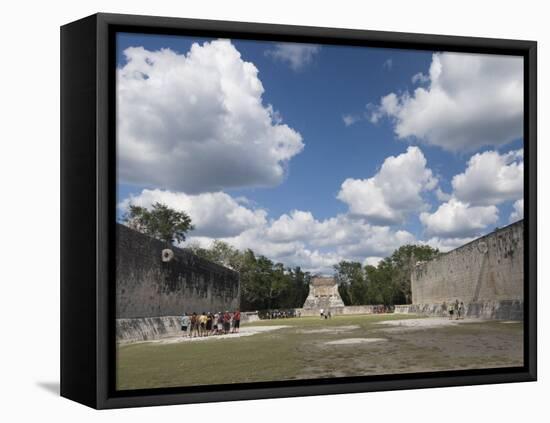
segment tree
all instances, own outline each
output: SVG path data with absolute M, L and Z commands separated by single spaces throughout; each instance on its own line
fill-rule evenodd
M 384 259 L 378 263 L 377 267 L 371 266 L 365 266 L 365 273 L 368 275 L 369 281 L 367 292 L 367 304 L 377 304 L 392 305 L 400 301 L 395 299 L 397 296 L 395 282 L 395 271 L 390 260 Z
M 304 272 L 298 266 L 293 269 L 288 269 L 288 273 L 290 280 L 291 289 L 291 293 L 288 300 L 289 302 L 287 307 L 291 308 L 294 307 L 302 307 L 308 295 L 309 291 L 309 285 L 311 278 L 311 274 L 308 272 Z
M 339 292 L 345 305 L 358 305 L 365 304 L 367 299 L 367 281 L 361 265 L 361 263 L 356 262 L 342 261 L 333 267 L 336 271 L 335 278 L 339 286 Z
M 241 288 L 241 300 L 243 309 L 261 310 L 271 307 L 271 302 L 273 294 L 272 284 L 273 280 L 272 273 L 273 264 L 270 260 L 263 256 L 256 257 L 253 251 L 249 249 L 244 253 L 242 267 L 240 272 Z
M 431 260 L 439 255 L 439 250 L 426 245 L 404 245 L 397 249 L 389 258 L 395 274 L 393 275 L 395 288 L 396 299 L 399 303 L 406 304 L 410 304 L 412 299 L 411 288 L 411 273 L 418 261 L 427 261 Z
M 214 242 L 210 248 L 202 248 L 198 245 L 190 245 L 191 249 L 200 256 L 240 272 L 241 290 L 241 309 L 246 310 L 284 309 L 301 307 L 308 294 L 311 275 L 297 267 L 293 269 L 286 267 L 281 263 L 275 263 L 264 256 L 258 256 L 250 249 L 243 252 L 220 240 Z M 381 304 L 388 305 L 411 303 L 411 273 L 417 261 L 428 261 L 438 256 L 439 250 L 423 245 L 406 245 L 397 249 L 389 256 L 380 261 L 376 267 L 370 265 L 362 266 L 360 262 L 342 261 L 334 266 L 336 283 L 344 304 L 348 305 Z
M 197 241 L 193 241 L 186 246 L 186 248 L 196 255 L 200 257 L 205 259 L 209 259 L 209 250 L 206 248 L 201 247 L 200 243 Z
M 205 252 L 199 252 L 200 255 L 209 260 L 239 272 L 242 265 L 242 255 L 239 250 L 235 248 L 223 241 L 215 240 L 211 247 L 208 249 L 202 250 Z
M 196 254 L 204 258 L 235 270 L 240 273 L 241 309 L 248 310 L 282 309 L 293 308 L 302 306 L 308 294 L 310 274 L 302 271 L 299 267 L 293 269 L 287 268 L 281 263 L 274 263 L 265 256 L 256 256 L 253 251 L 249 249 L 242 252 L 223 241 L 216 240 L 209 248 L 203 248 L 196 244 L 192 244 L 188 247 Z
M 377 267 L 371 266 L 365 266 L 365 272 L 368 278 L 367 297 L 368 303 L 373 304 L 395 305 L 396 304 L 409 304 L 411 301 L 411 273 L 417 261 L 428 261 L 434 259 L 439 254 L 439 250 L 433 248 L 425 245 L 405 245 L 394 251 L 391 256 L 387 257 L 380 261 Z
M 178 211 L 170 208 L 164 204 L 157 202 L 152 205 L 151 209 L 134 205 L 130 205 L 128 211 L 123 218 L 128 227 L 170 244 L 184 242 L 186 233 L 194 229 L 189 215 L 182 211 Z

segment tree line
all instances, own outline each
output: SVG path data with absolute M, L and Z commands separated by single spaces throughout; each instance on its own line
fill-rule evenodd
M 362 266 L 360 262 L 342 261 L 334 266 L 335 277 L 339 285 L 339 292 L 345 305 L 382 304 L 388 306 L 399 304 L 410 304 L 412 299 L 411 288 L 411 272 L 417 261 L 427 261 L 439 256 L 439 250 L 426 245 L 414 245 L 410 244 L 399 247 L 389 256 L 381 260 L 377 266 L 369 265 Z
M 216 240 L 209 249 L 192 244 L 189 248 L 196 254 L 206 259 L 237 271 L 240 275 L 241 299 L 241 309 L 246 310 L 260 310 L 298 308 L 302 306 L 309 292 L 309 285 L 312 275 L 298 267 L 292 268 L 261 255 L 257 255 L 250 249 L 241 251 L 222 241 Z M 353 261 L 342 261 L 334 266 L 335 277 L 341 297 L 345 305 L 356 305 L 379 304 L 390 306 L 397 304 L 407 304 L 411 302 L 411 272 L 416 262 L 431 260 L 439 254 L 439 250 L 426 245 L 404 245 L 395 250 L 391 255 L 381 260 L 377 266 L 366 265 Z M 184 212 L 174 210 L 161 203 L 154 203 L 150 209 L 132 205 L 122 219 L 123 223 L 134 229 L 170 244 L 183 242 L 187 232 L 194 229 L 190 217 Z
M 207 249 L 192 245 L 188 247 L 197 255 L 211 261 L 235 270 L 240 273 L 241 306 L 242 310 L 260 310 L 296 308 L 302 306 L 308 294 L 311 276 L 309 272 L 302 271 L 300 267 L 287 267 L 281 263 L 275 262 L 262 255 L 257 255 L 250 249 L 241 251 L 222 241 L 217 240 Z

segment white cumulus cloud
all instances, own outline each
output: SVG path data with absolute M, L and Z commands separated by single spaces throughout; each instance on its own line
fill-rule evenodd
M 488 151 L 476 154 L 471 157 L 464 172 L 453 177 L 452 182 L 455 197 L 459 200 L 474 205 L 496 205 L 508 200 L 514 200 L 523 196 L 524 173 L 523 150 L 522 149 L 499 155 L 498 151 Z
M 441 204 L 437 210 L 432 213 L 424 212 L 420 214 L 420 220 L 425 227 L 428 235 L 436 237 L 447 238 L 465 238 L 478 235 L 489 225 L 496 223 L 498 219 L 498 209 L 495 205 L 487 206 L 471 206 L 452 197 L 448 202 Z
M 363 219 L 358 219 L 342 214 L 322 220 L 317 220 L 310 211 L 294 210 L 287 214 L 284 214 L 266 224 L 253 227 L 237 236 L 223 240 L 241 249 L 249 248 L 274 260 L 283 262 L 287 265 L 298 265 L 309 270 L 327 272 L 331 271 L 333 265 L 342 260 L 355 260 L 360 262 L 371 257 L 383 257 L 390 254 L 397 248 L 402 245 L 415 242 L 414 236 L 409 232 L 402 230 L 394 230 L 387 226 L 377 226 L 369 224 Z
M 420 215 L 420 219 L 424 226 L 427 234 L 433 236 L 427 243 L 433 246 L 438 246 L 443 252 L 468 242 L 471 237 L 481 235 L 488 226 L 497 223 L 499 212 L 497 206 L 505 202 L 517 200 L 514 204 L 514 210 L 509 218 L 510 221 L 520 219 L 523 215 L 523 149 L 503 153 L 491 150 L 475 154 L 468 160 L 465 171 L 454 176 L 452 180 L 453 191 L 450 195 L 437 189 L 436 196 L 442 203 L 436 211 L 432 213 L 425 212 Z
M 413 76 L 413 82 L 427 84 L 418 87 L 411 93 L 390 93 L 382 98 L 379 105 L 372 110 L 371 121 L 375 122 L 384 116 L 388 117 L 392 120 L 397 137 L 403 139 L 413 137 L 426 144 L 438 146 L 449 151 L 472 151 L 484 146 L 499 146 L 520 138 L 523 133 L 523 59 L 519 57 L 456 53 L 445 52 L 433 54 L 428 76 L 420 73 Z
M 363 216 L 369 221 L 376 224 L 392 224 L 403 223 L 408 213 L 422 210 L 427 207 L 421 195 L 423 191 L 432 190 L 437 186 L 437 180 L 430 169 L 426 167 L 427 162 L 421 150 L 417 147 L 410 146 L 404 154 L 386 158 L 379 171 L 373 177 L 366 179 L 355 179 L 349 178 L 344 181 L 336 198 L 348 204 L 351 214 Z
M 170 207 L 188 213 L 192 219 L 195 229 L 189 232 L 186 242 L 181 246 L 196 245 L 208 248 L 216 238 L 242 250 L 251 249 L 258 255 L 264 255 L 274 261 L 283 263 L 287 266 L 299 266 L 303 269 L 316 273 L 332 274 L 332 266 L 343 260 L 363 261 L 386 256 L 390 254 L 401 245 L 415 242 L 414 235 L 404 230 L 394 230 L 387 226 L 375 226 L 368 223 L 363 219 L 359 219 L 343 214 L 321 220 L 316 219 L 310 211 L 293 210 L 274 219 L 268 219 L 266 210 L 252 208 L 245 199 L 236 199 L 223 192 L 197 194 L 193 195 L 177 192 L 144 189 L 139 195 L 131 195 L 117 205 L 122 212 L 131 204 L 149 208 L 156 202 L 164 203 Z
M 156 202 L 162 203 L 176 210 L 186 212 L 191 218 L 195 228 L 189 235 L 196 237 L 225 237 L 237 235 L 251 227 L 264 225 L 267 221 L 266 217 L 267 213 L 264 209 L 251 209 L 240 203 L 226 193 L 221 192 L 190 195 L 180 192 L 163 191 L 158 189 L 152 190 L 145 189 L 138 195 L 131 195 L 119 204 L 120 210 L 127 210 L 130 204 L 143 207 L 149 208 Z
M 266 233 L 266 238 L 273 241 L 281 241 L 286 242 L 294 240 L 305 242 L 317 248 L 328 247 L 335 247 L 339 255 L 366 256 L 390 254 L 397 246 L 414 241 L 413 235 L 406 231 L 400 230 L 396 231 L 387 226 L 380 226 L 372 225 L 360 218 L 355 218 L 346 214 L 341 214 L 322 220 L 316 220 L 310 211 L 293 210 L 290 214 L 284 214 L 270 223 Z
M 445 192 L 438 187 L 435 192 L 436 196 L 437 199 L 442 202 L 448 201 L 452 196 L 452 195 Z
M 264 89 L 254 64 L 243 60 L 239 52 L 228 39 L 192 45 L 187 54 L 180 54 L 168 49 L 150 51 L 140 47 L 127 48 L 124 52 L 127 63 L 117 70 L 117 165 L 119 181 L 157 188 L 169 189 L 188 193 L 211 192 L 233 187 L 272 186 L 282 183 L 289 160 L 301 151 L 304 145 L 300 134 L 282 122 L 271 106 L 263 103 L 262 96 Z
M 318 54 L 321 48 L 317 45 L 294 43 L 277 43 L 272 49 L 266 50 L 265 54 L 274 59 L 286 63 L 289 67 L 295 71 L 302 70 L 304 67 L 312 62 L 314 57 Z
M 346 114 L 342 116 L 342 119 L 346 127 L 350 126 L 356 123 L 361 120 L 361 117 L 357 115 L 347 114 Z
M 510 223 L 520 220 L 524 218 L 524 200 L 522 199 L 518 199 L 520 200 L 515 201 L 513 205 L 513 211 L 510 215 L 509 220 Z
M 473 241 L 476 237 L 456 238 L 447 238 L 433 237 L 422 243 L 438 249 L 442 252 L 447 252 L 454 249 Z
M 384 257 L 369 257 L 364 260 L 363 265 L 364 266 L 370 265 L 371 266 L 377 267 L 381 260 L 382 262 L 383 258 Z
M 307 211 L 294 210 L 287 214 L 283 214 L 277 219 L 273 221 L 267 230 L 266 234 L 269 239 L 276 242 L 281 241 L 304 240 L 310 238 L 318 229 L 319 222 L 315 220 L 311 212 Z
M 411 79 L 412 83 L 415 84 L 424 84 L 429 82 L 430 81 L 430 77 L 421 72 L 414 74 L 413 77 Z

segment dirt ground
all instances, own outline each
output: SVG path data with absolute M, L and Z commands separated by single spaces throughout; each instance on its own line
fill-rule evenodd
M 522 366 L 523 362 L 523 322 L 466 320 L 457 321 L 440 318 L 422 318 L 404 315 L 363 315 L 359 316 L 338 316 L 328 320 L 317 318 L 296 318 L 256 322 L 243 326 L 241 334 L 188 340 L 177 338 L 119 346 L 117 360 L 117 389 L 127 389 L 299 379 L 486 368 Z

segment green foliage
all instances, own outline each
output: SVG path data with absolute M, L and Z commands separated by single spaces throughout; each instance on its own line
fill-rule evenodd
M 215 241 L 211 247 L 206 249 L 195 246 L 189 246 L 195 254 L 239 272 L 241 285 L 241 309 L 249 310 L 283 309 L 301 307 L 308 295 L 311 276 L 308 272 L 303 272 L 300 267 L 292 268 L 285 267 L 282 263 L 275 263 L 264 256 L 256 256 L 252 250 L 241 251 L 222 241 Z M 359 262 L 343 261 L 334 266 L 336 280 L 339 286 L 339 292 L 345 305 L 382 304 L 388 306 L 411 303 L 411 286 L 410 275 L 413 267 L 417 261 L 425 261 L 433 259 L 439 254 L 439 250 L 423 245 L 405 245 L 394 251 L 392 255 L 380 261 L 377 267 L 369 265 L 363 266 Z
M 340 263 L 334 266 L 335 272 L 335 278 L 339 286 L 339 292 L 345 305 L 357 305 L 366 304 L 367 296 L 367 282 L 365 274 L 360 263 L 355 262 L 341 261 Z
M 394 300 L 393 304 L 407 304 L 411 303 L 411 286 L 410 275 L 417 261 L 428 261 L 433 259 L 439 254 L 439 250 L 426 245 L 406 245 L 399 248 L 389 257 L 383 260 L 385 267 L 392 269 L 392 284 L 394 287 Z
M 242 267 L 243 256 L 237 249 L 222 241 L 216 240 L 210 249 L 204 249 L 192 244 L 189 248 L 196 254 L 206 259 L 237 271 Z
M 183 242 L 185 239 L 185 234 L 189 231 L 195 229 L 191 222 L 191 218 L 184 212 L 177 211 L 164 204 L 156 202 L 152 205 L 151 209 L 134 205 L 130 205 L 128 211 L 122 220 L 131 228 L 163 241 L 169 244 Z
M 439 254 L 439 250 L 425 245 L 405 245 L 394 251 L 392 255 L 380 261 L 377 266 L 366 265 L 363 269 L 360 263 L 343 261 L 334 267 L 336 272 L 336 278 L 339 284 L 339 291 L 345 304 L 349 305 L 372 304 L 382 304 L 390 306 L 397 304 L 407 304 L 411 302 L 411 284 L 410 277 L 413 267 L 417 261 L 427 261 L 433 259 Z
M 281 263 L 274 263 L 264 256 L 256 256 L 253 251 L 249 249 L 242 252 L 226 243 L 218 240 L 208 250 L 195 246 L 190 246 L 194 253 L 209 260 L 238 271 L 240 275 L 241 303 L 241 309 L 248 310 L 283 309 L 301 307 L 308 295 L 310 275 L 304 272 L 298 267 L 293 269 L 287 268 Z

